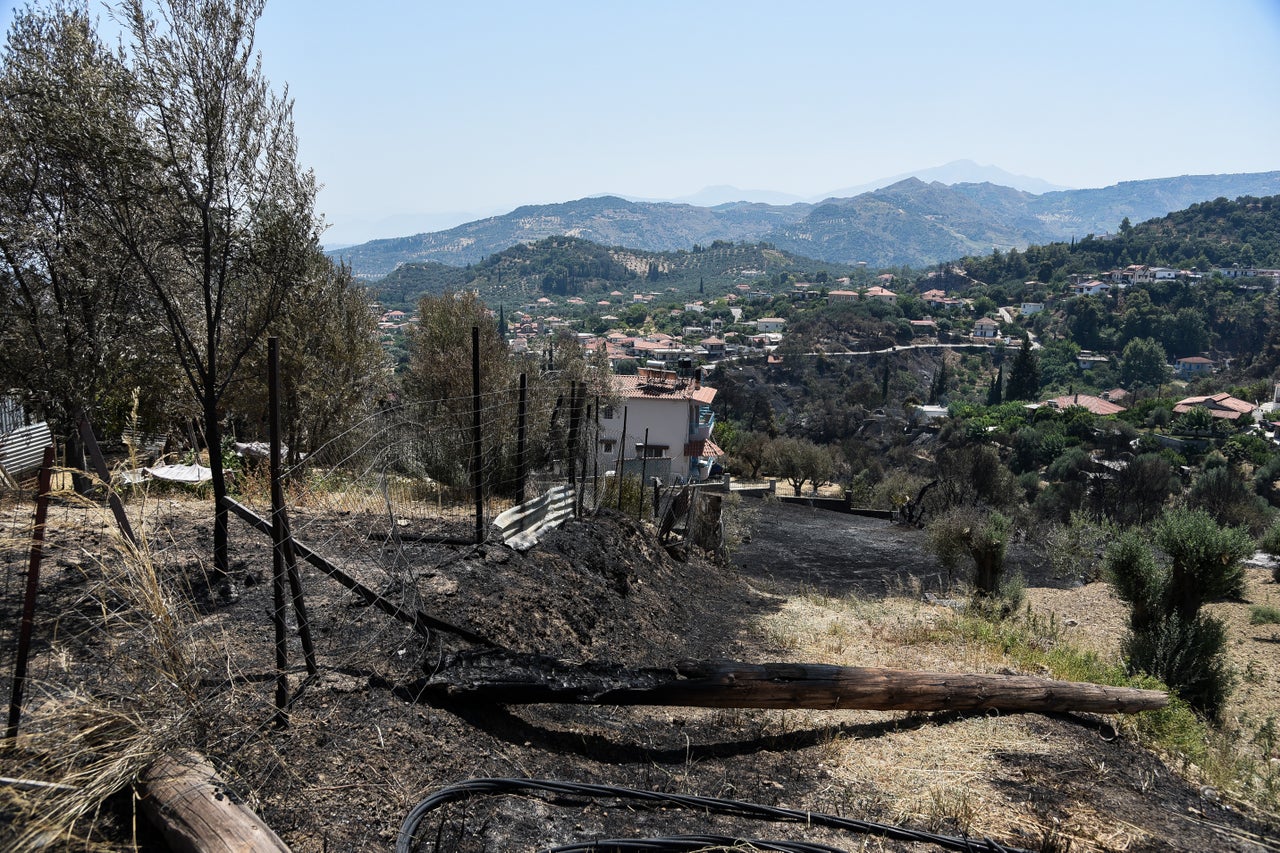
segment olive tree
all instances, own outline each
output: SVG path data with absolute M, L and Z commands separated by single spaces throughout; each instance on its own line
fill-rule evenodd
M 263 0 L 124 0 L 120 12 L 127 30 L 129 67 L 136 87 L 136 121 L 148 150 L 148 168 L 135 171 L 127 191 L 112 199 L 109 210 L 115 232 L 148 291 L 170 339 L 171 351 L 202 414 L 215 500 L 214 569 L 227 572 L 228 517 L 223 502 L 227 489 L 221 455 L 224 396 L 282 308 L 290 290 L 306 277 L 310 260 L 319 245 L 319 220 L 313 209 L 317 186 L 311 173 L 298 166 L 291 99 L 269 87 L 253 44 Z
M 809 483 L 815 493 L 821 486 L 833 481 L 841 469 L 841 463 L 831 449 L 802 438 L 782 437 L 770 442 L 766 455 L 768 469 L 789 482 L 796 496 L 801 495 L 804 484 Z
M 161 389 L 174 376 L 152 358 L 159 342 L 155 323 L 146 316 L 147 294 L 137 288 L 137 267 L 118 244 L 103 210 L 147 156 L 133 119 L 137 92 L 127 68 L 99 39 L 83 7 L 59 2 L 20 11 L 10 27 L 0 74 L 0 304 L 0 388 L 19 390 L 31 410 L 48 420 L 66 444 L 72 465 L 82 464 L 76 421 L 82 412 L 97 422 L 120 427 L 136 389 L 145 404 L 142 412 L 157 413 L 167 409 Z

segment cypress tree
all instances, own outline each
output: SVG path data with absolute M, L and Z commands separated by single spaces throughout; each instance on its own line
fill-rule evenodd
M 1000 405 L 1003 401 L 1003 364 L 1001 364 L 997 374 L 992 380 L 987 397 L 987 406 L 993 406 Z
M 1037 355 L 1032 351 L 1029 337 L 1024 337 L 1022 345 L 1012 364 L 1011 373 L 1005 391 L 1005 397 L 1010 400 L 1030 400 L 1038 395 L 1040 383 L 1040 372 Z

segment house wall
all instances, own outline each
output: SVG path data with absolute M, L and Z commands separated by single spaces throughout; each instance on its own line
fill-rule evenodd
M 644 442 L 646 427 L 649 431 L 649 445 L 666 445 L 665 458 L 669 459 L 669 471 L 672 476 L 688 476 L 690 459 L 682 453 L 689 438 L 689 428 L 695 417 L 698 404 L 687 400 L 630 398 L 613 407 L 614 418 L 600 418 L 600 440 L 620 440 L 625 406 L 627 434 L 624 443 L 624 459 L 631 460 L 636 454 L 636 445 Z M 597 445 L 601 470 L 614 470 L 618 457 L 618 449 L 616 445 L 611 453 L 606 453 Z M 651 458 L 650 469 L 659 468 Z

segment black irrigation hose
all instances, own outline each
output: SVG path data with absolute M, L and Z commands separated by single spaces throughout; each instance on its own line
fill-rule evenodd
M 443 805 L 476 796 L 514 794 L 532 791 L 566 795 L 635 800 L 700 810 L 705 812 L 763 820 L 800 823 L 833 828 L 905 841 L 926 843 L 966 853 L 1032 853 L 1023 849 L 1007 847 L 989 839 L 972 839 L 948 836 L 852 818 L 761 805 L 741 801 L 647 791 L 613 786 L 548 780 L 509 778 L 479 778 L 465 781 L 442 789 L 417 804 L 407 815 L 401 826 L 396 845 L 396 853 L 411 853 L 419 826 L 430 812 Z M 683 851 L 700 849 L 692 839 L 712 836 L 679 836 L 670 838 L 598 841 L 553 848 L 547 853 L 578 853 L 611 851 Z M 761 849 L 829 853 L 834 848 L 793 842 L 750 842 L 776 845 Z
M 546 853 L 647 853 L 653 851 L 750 850 L 773 851 L 780 853 L 846 853 L 840 849 L 817 843 L 738 838 L 731 836 L 707 835 L 683 835 L 677 836 L 640 839 L 605 839 L 550 848 Z

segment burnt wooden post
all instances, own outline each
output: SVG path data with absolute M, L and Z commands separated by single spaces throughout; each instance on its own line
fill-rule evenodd
M 280 522 L 282 498 L 276 499 L 279 491 L 278 472 L 279 432 L 277 398 L 278 377 L 276 373 L 275 348 L 276 338 L 269 338 L 269 393 L 270 469 L 273 510 L 272 538 L 273 544 L 273 568 L 272 583 L 273 597 L 272 618 L 275 640 L 275 703 L 276 713 L 272 722 L 282 726 L 287 724 L 288 681 L 287 674 L 288 657 L 285 612 L 285 571 L 283 553 L 283 526 Z
M 693 523 L 689 532 L 689 542 L 705 551 L 719 553 L 723 544 L 721 524 L 722 512 L 722 496 L 699 488 L 695 493 Z
M 111 486 L 111 476 L 87 416 L 82 413 L 78 419 L 78 430 L 82 443 L 96 474 L 106 487 L 108 504 L 122 534 L 134 548 L 138 547 L 139 541 L 132 528 L 119 496 Z
M 523 371 L 519 377 L 518 403 L 517 410 L 517 445 L 516 449 L 517 473 L 516 504 L 523 504 L 525 500 L 526 481 L 527 475 L 525 453 L 527 421 L 527 375 Z
M 645 428 L 644 441 L 641 454 L 641 476 L 638 489 L 637 512 L 637 519 L 642 521 L 645 495 L 645 484 L 647 477 L 647 462 L 649 446 L 649 428 Z
M 205 757 L 196 753 L 182 753 L 163 756 L 141 774 L 140 781 L 145 793 L 139 804 L 160 830 L 172 851 L 259 851 L 263 853 L 288 853 L 289 848 L 268 825 L 246 805 L 241 797 L 233 794 Z
M 55 448 L 51 445 L 45 448 L 39 476 L 34 528 L 32 535 L 32 541 L 13 678 L 6 736 L 11 742 L 17 737 L 28 662 L 34 625 L 34 618 L 44 537 L 55 452 Z
M 595 397 L 594 434 L 594 440 L 592 446 L 593 474 L 593 512 L 600 506 L 600 474 L 599 467 L 600 441 L 599 437 L 600 429 L 600 408 L 599 397 L 598 393 Z
M 620 435 L 615 483 L 617 490 L 617 509 L 620 513 L 623 508 L 623 490 L 625 451 L 628 411 L 624 405 L 623 415 L 622 430 Z
M 280 415 L 281 390 L 280 385 L 278 337 L 270 337 L 268 341 L 270 469 L 273 529 L 273 569 L 277 560 L 281 562 L 290 587 L 290 594 L 298 624 L 300 637 L 308 673 L 313 675 L 318 672 L 296 555 L 289 525 L 283 489 L 282 450 Z
M 973 712 L 980 711 L 1130 713 L 1167 707 L 1167 692 L 1052 680 L 1034 676 L 904 671 L 873 667 L 851 667 L 806 663 L 747 663 L 731 661 L 690 661 L 663 668 L 631 670 L 610 664 L 574 665 L 539 656 L 500 654 L 456 658 L 418 685 L 420 697 L 447 697 L 455 701 L 518 704 L 538 703 L 792 709 Z
M 576 380 L 571 382 L 569 402 L 569 425 L 566 452 L 570 487 L 576 490 L 577 478 L 577 470 L 576 445 L 579 426 L 578 393 L 578 384 Z
M 472 434 L 471 473 L 475 507 L 475 541 L 477 545 L 484 542 L 484 497 L 482 479 L 482 458 L 481 385 L 480 362 L 480 330 L 478 326 L 472 326 Z

